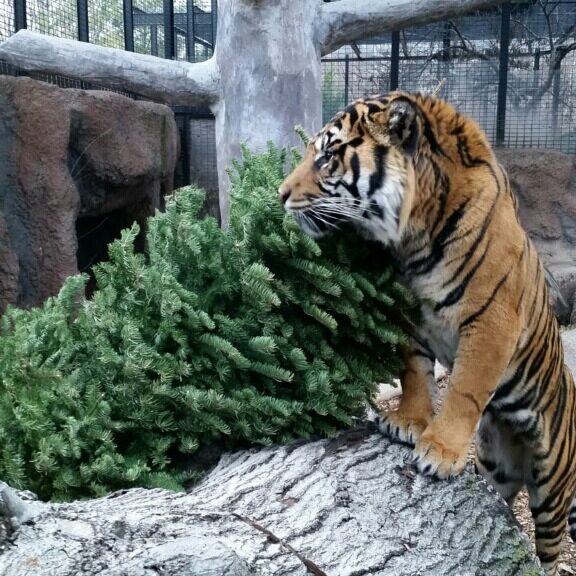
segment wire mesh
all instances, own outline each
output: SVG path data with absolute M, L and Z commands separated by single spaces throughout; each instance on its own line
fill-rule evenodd
M 325 122 L 351 101 L 359 97 L 391 90 L 393 70 L 398 70 L 398 87 L 409 90 L 433 91 L 443 82 L 440 95 L 451 102 L 462 112 L 477 120 L 493 142 L 510 147 L 547 147 L 576 153 L 576 1 L 541 0 L 511 4 L 509 58 L 507 67 L 502 67 L 502 7 L 435 24 L 402 31 L 398 35 L 382 34 L 343 47 L 323 59 L 323 114 Z M 175 57 L 180 60 L 203 61 L 213 56 L 215 38 L 215 0 L 174 0 Z M 27 28 L 47 34 L 68 38 L 79 38 L 77 0 L 26 0 Z M 133 0 L 134 51 L 161 57 L 165 56 L 163 0 Z M 123 0 L 88 0 L 89 40 L 100 45 L 122 48 L 124 44 Z M 14 33 L 16 25 L 13 0 L 0 1 L 0 42 Z M 211 142 L 192 143 L 198 159 L 205 149 L 206 164 L 191 165 L 190 170 L 199 174 L 214 173 Z M 62 77 L 37 74 L 37 78 L 71 87 L 88 87 L 87 84 Z M 207 133 L 210 121 L 202 114 L 201 132 Z M 393 43 L 397 37 L 399 57 L 394 61 Z M 502 85 L 506 87 L 506 99 L 502 98 Z
M 76 0 L 27 0 L 26 5 L 27 25 L 28 29 L 41 33 L 62 38 L 78 39 L 78 24 Z
M 511 30 L 508 68 L 500 69 L 502 10 L 498 8 L 440 23 L 400 32 L 398 88 L 427 92 L 434 92 L 443 81 L 439 96 L 451 102 L 463 113 L 477 120 L 492 141 L 496 144 L 499 84 L 504 73 L 507 98 L 501 114 L 504 138 L 501 144 L 511 147 L 549 147 L 571 152 L 576 152 L 576 2 L 555 2 L 543 0 L 537 3 L 513 4 L 510 18 Z M 323 114 L 325 122 L 347 103 L 359 97 L 389 91 L 391 83 L 392 35 L 380 35 L 340 49 L 323 60 Z
M 504 145 L 511 147 L 538 147 L 555 148 L 568 152 L 576 152 L 576 50 L 576 10 L 576 2 L 557 3 L 543 2 L 530 11 L 517 6 L 512 14 L 512 37 L 510 45 L 510 61 L 508 71 L 508 88 L 506 108 L 506 129 Z
M 15 31 L 14 11 L 14 7 L 12 2 L 0 2 L 0 42 L 4 41 L 12 35 Z
M 190 177 L 191 181 L 208 191 L 214 191 L 218 189 L 217 172 L 213 169 L 216 165 L 216 149 L 214 125 L 214 121 L 210 118 L 205 117 L 203 118 L 189 118 L 189 163 Z
M 164 49 L 163 40 L 163 36 L 159 39 L 159 29 L 163 29 L 163 7 L 162 0 L 133 0 L 134 40 L 134 50 L 138 53 L 149 54 L 157 56 L 163 55 Z
M 89 38 L 90 42 L 98 45 L 115 48 L 124 48 L 124 33 L 123 10 L 123 4 L 122 0 L 88 0 L 88 7 Z

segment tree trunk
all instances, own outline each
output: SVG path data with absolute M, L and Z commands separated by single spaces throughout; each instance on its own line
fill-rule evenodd
M 321 4 L 310 0 L 219 0 L 218 34 L 215 57 L 220 71 L 222 99 L 214 109 L 216 117 L 216 138 L 220 191 L 220 204 L 223 222 L 228 219 L 228 180 L 226 172 L 230 167 L 231 160 L 239 157 L 241 144 L 247 143 L 252 151 L 262 151 L 269 141 L 281 146 L 291 146 L 301 144 L 293 128 L 301 124 L 309 133 L 318 130 L 322 125 L 321 75 L 319 46 L 316 40 L 315 27 L 319 19 Z
M 152 100 L 171 105 L 194 106 L 210 106 L 220 99 L 218 71 L 213 60 L 195 64 L 186 62 L 165 60 L 158 57 L 90 44 L 67 39 L 48 36 L 26 30 L 21 30 L 0 45 L 0 59 L 26 70 L 75 78 L 113 89 L 134 92 Z
M 318 576 L 412 576 L 419 573 L 429 576 L 534 576 L 542 573 L 506 503 L 482 479 L 468 472 L 453 481 L 436 481 L 420 476 L 404 463 L 410 450 L 364 430 L 355 430 L 331 440 L 242 452 L 223 457 L 217 467 L 189 494 L 137 489 L 118 492 L 102 499 L 64 504 L 43 505 L 39 510 L 18 502 L 10 492 L 0 493 L 8 515 L 22 520 L 0 558 L 0 576 L 70 576 L 80 574 L 140 576 L 208 576 L 287 576 L 311 574 Z

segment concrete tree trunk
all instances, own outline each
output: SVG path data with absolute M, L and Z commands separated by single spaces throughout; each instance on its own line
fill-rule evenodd
M 294 131 L 295 125 L 302 125 L 308 131 L 319 130 L 322 120 L 320 47 L 316 40 L 315 30 L 320 14 L 320 3 L 308 0 L 219 0 L 218 36 L 216 46 L 215 59 L 219 70 L 222 98 L 214 108 L 216 119 L 216 138 L 220 192 L 220 207 L 223 216 L 228 214 L 228 179 L 226 171 L 229 167 L 232 159 L 240 157 L 240 144 L 247 143 L 253 151 L 262 151 L 270 141 L 283 146 L 297 145 L 300 141 Z
M 318 130 L 321 124 L 321 79 L 320 56 L 367 36 L 441 20 L 498 4 L 504 0 L 344 0 L 328 3 L 318 0 L 219 0 L 218 38 L 215 56 L 207 62 L 195 64 L 163 60 L 150 56 L 44 36 L 22 30 L 0 45 L 0 58 L 25 69 L 68 76 L 98 83 L 104 86 L 129 90 L 164 103 L 193 106 L 210 105 L 216 117 L 217 154 L 222 221 L 228 220 L 228 178 L 226 173 L 232 159 L 238 157 L 241 144 L 245 143 L 254 151 L 262 150 L 268 140 L 281 147 L 298 143 L 293 127 L 300 123 L 309 133 Z

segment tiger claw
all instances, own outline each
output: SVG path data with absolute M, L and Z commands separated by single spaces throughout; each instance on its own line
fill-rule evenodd
M 409 418 L 404 416 L 398 412 L 389 412 L 379 416 L 377 425 L 380 431 L 385 435 L 393 439 L 408 445 L 414 447 L 416 443 L 426 428 L 428 424 L 427 420 L 421 418 L 417 419 Z

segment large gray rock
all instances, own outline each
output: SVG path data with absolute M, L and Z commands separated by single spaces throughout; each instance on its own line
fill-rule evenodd
M 168 107 L 146 102 L 138 102 L 112 92 L 63 89 L 27 78 L 0 76 L 0 236 L 0 312 L 9 304 L 24 306 L 36 305 L 57 292 L 66 277 L 88 267 L 106 256 L 106 245 L 123 228 L 136 221 L 142 224 L 161 204 L 163 194 L 171 191 L 178 146 L 177 130 L 173 115 Z
M 565 303 L 557 305 L 557 312 L 562 323 L 569 323 L 571 314 L 576 304 L 576 157 L 551 150 L 537 149 L 499 149 L 496 154 L 508 173 L 512 187 L 519 199 L 519 215 L 521 221 L 537 248 L 544 262 L 558 285 Z
M 330 440 L 241 452 L 223 457 L 217 467 L 190 494 L 138 489 L 115 493 L 102 499 L 44 506 L 40 513 L 37 509 L 12 535 L 13 541 L 0 557 L 0 576 L 71 576 L 76 574 L 107 576 L 225 576 L 257 575 L 262 576 L 361 576 L 529 576 L 541 574 L 539 564 L 529 550 L 528 543 L 504 501 L 481 478 L 468 472 L 453 481 L 436 481 L 416 474 L 405 462 L 411 451 L 367 430 L 355 430 Z

